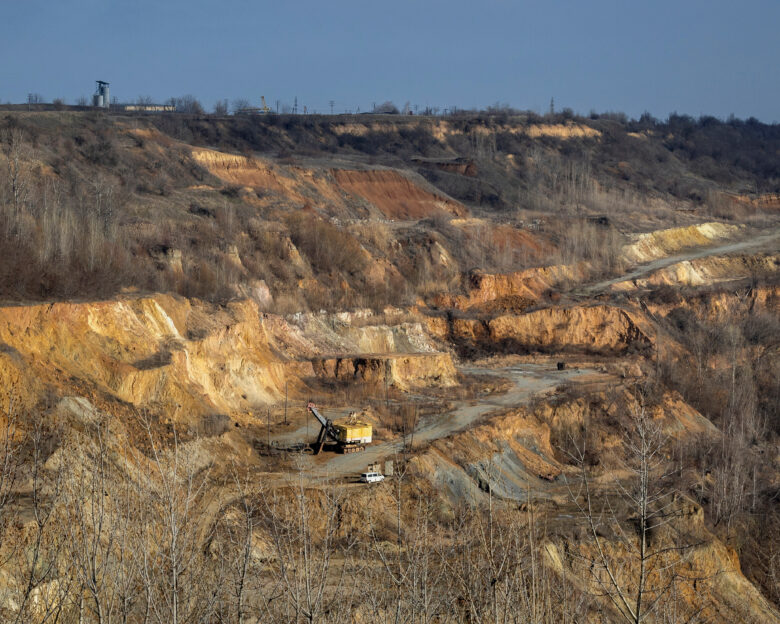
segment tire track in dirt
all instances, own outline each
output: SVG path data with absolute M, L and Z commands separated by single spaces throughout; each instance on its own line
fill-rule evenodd
M 617 277 L 587 285 L 580 289 L 576 290 L 574 294 L 585 295 L 591 295 L 605 290 L 615 284 L 636 279 L 637 278 L 678 263 L 710 256 L 723 255 L 763 246 L 771 243 L 780 239 L 780 230 L 776 230 L 747 240 L 701 249 L 659 259 L 640 266 L 629 272 Z

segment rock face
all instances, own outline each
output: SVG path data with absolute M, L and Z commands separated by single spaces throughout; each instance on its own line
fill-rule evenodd
M 651 341 L 647 335 L 641 330 L 637 321 L 632 315 L 624 310 L 609 306 L 593 306 L 573 308 L 553 308 L 537 311 L 521 316 L 504 316 L 491 320 L 488 324 L 492 340 L 499 342 L 508 340 L 532 347 L 559 347 L 572 346 L 594 351 L 609 350 L 623 350 L 631 346 L 649 345 Z
M 559 265 L 535 268 L 509 273 L 485 273 L 480 271 L 471 273 L 467 278 L 466 295 L 441 295 L 434 299 L 434 304 L 440 307 L 450 307 L 463 310 L 475 308 L 486 310 L 493 308 L 517 309 L 517 302 L 525 302 L 525 308 L 539 300 L 542 295 L 564 281 L 581 281 L 587 273 L 587 266 L 583 263 L 575 266 Z
M 88 303 L 64 303 L 0 308 L 0 379 L 23 405 L 32 408 L 48 388 L 61 396 L 83 396 L 96 403 L 119 401 L 173 418 L 196 419 L 209 414 L 242 413 L 283 399 L 286 382 L 292 388 L 300 387 L 303 379 L 316 375 L 325 378 L 383 383 L 386 377 L 396 387 L 454 386 L 457 376 L 450 354 L 437 352 L 419 323 L 402 323 L 396 326 L 376 325 L 359 326 L 372 314 L 304 315 L 297 324 L 259 311 L 258 297 L 219 306 L 173 296 L 157 295 Z M 322 354 L 347 350 L 352 356 L 333 358 Z
M 313 360 L 314 373 L 321 379 L 348 382 L 353 381 L 377 385 L 387 383 L 401 389 L 425 386 L 451 387 L 457 384 L 457 373 L 450 354 L 445 353 L 419 353 L 415 354 L 396 354 L 331 357 Z
M 254 302 L 246 301 L 229 305 L 215 314 L 207 306 L 176 297 L 159 296 L 90 303 L 64 303 L 49 305 L 0 308 L 0 340 L 16 353 L 15 366 L 65 394 L 99 395 L 129 403 L 137 407 L 154 407 L 171 415 L 228 412 L 275 400 L 284 394 L 285 362 L 271 352 L 267 333 Z
M 451 325 L 451 335 L 454 340 L 489 349 L 513 347 L 525 350 L 552 350 L 571 349 L 592 352 L 621 352 L 631 348 L 643 348 L 651 344 L 649 323 L 639 315 L 614 306 L 598 305 L 563 308 L 549 308 L 518 315 L 514 314 L 499 316 L 490 320 L 454 319 Z

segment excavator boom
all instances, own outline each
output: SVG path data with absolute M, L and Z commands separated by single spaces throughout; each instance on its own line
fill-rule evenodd
M 316 406 L 313 402 L 309 401 L 307 405 L 307 410 L 315 416 L 315 417 L 320 423 L 323 427 L 327 427 L 328 423 L 327 419 L 322 416 Z

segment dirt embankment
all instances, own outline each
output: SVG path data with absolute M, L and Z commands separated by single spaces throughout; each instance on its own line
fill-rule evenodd
M 336 182 L 343 190 L 360 197 L 377 207 L 387 219 L 399 220 L 422 219 L 438 215 L 465 216 L 468 212 L 464 206 L 454 200 L 424 189 L 396 171 L 388 170 L 367 170 L 363 171 L 343 170 L 334 170 L 332 174 Z
M 192 148 L 193 159 L 217 178 L 229 184 L 247 188 L 259 192 L 281 196 L 287 201 L 301 205 L 315 200 L 343 209 L 347 204 L 347 196 L 351 195 L 372 205 L 387 219 L 400 220 L 421 219 L 438 215 L 457 216 L 461 217 L 468 214 L 467 209 L 458 202 L 432 190 L 423 188 L 424 180 L 417 183 L 398 172 L 390 169 L 362 170 L 324 170 L 308 169 L 297 166 L 285 166 L 255 157 L 228 153 L 202 148 Z
M 725 196 L 735 204 L 739 206 L 744 206 L 763 211 L 780 211 L 780 195 L 776 194 L 764 194 L 756 196 L 738 195 L 734 195 L 726 194 Z
M 474 126 L 464 131 L 451 122 L 440 119 L 420 121 L 409 119 L 403 119 L 404 125 L 425 128 L 437 141 L 446 142 L 448 138 L 455 135 L 468 136 L 474 133 L 487 135 L 493 133 L 501 133 L 522 134 L 534 138 L 548 137 L 562 140 L 575 139 L 597 139 L 603 135 L 600 131 L 587 125 L 570 121 L 563 123 L 543 123 L 512 125 L 499 124 L 489 128 Z M 365 136 L 372 132 L 380 132 L 390 135 L 398 132 L 392 125 L 377 123 L 354 123 L 350 122 L 332 126 L 334 134 L 346 134 L 357 136 Z
M 673 310 L 682 308 L 691 310 L 696 316 L 702 319 L 727 323 L 737 315 L 748 310 L 755 312 L 767 312 L 774 315 L 780 314 L 780 286 L 769 285 L 748 288 L 738 293 L 724 291 L 712 293 L 705 292 L 686 297 L 678 296 L 672 298 L 668 301 L 648 302 L 647 308 L 651 313 L 662 317 L 666 316 Z
M 634 240 L 623 248 L 622 255 L 627 262 L 634 263 L 642 263 L 670 256 L 686 249 L 709 246 L 718 241 L 735 236 L 739 233 L 741 227 L 715 222 L 661 230 L 635 235 Z
M 195 161 L 209 171 L 212 175 L 228 184 L 247 188 L 261 194 L 270 194 L 301 206 L 305 204 L 313 197 L 340 207 L 344 204 L 343 196 L 328 178 L 326 173 L 294 166 L 283 166 L 257 157 L 234 154 L 203 148 L 192 148 L 192 156 Z
M 564 124 L 533 124 L 523 131 L 531 138 L 550 137 L 561 139 L 584 138 L 597 138 L 601 136 L 601 132 L 586 125 L 573 123 L 568 123 Z
M 652 558 L 653 562 L 648 568 L 648 587 L 663 587 L 667 585 L 666 577 L 671 569 L 684 578 L 699 580 L 674 585 L 674 593 L 664 596 L 668 611 L 678 615 L 685 614 L 686 620 L 721 622 L 778 622 L 778 612 L 742 574 L 736 552 L 715 539 L 701 524 L 702 511 L 699 506 L 682 499 L 673 506 L 684 540 L 668 526 L 654 532 L 650 552 L 662 553 Z M 574 586 L 596 594 L 603 590 L 587 566 L 604 556 L 610 563 L 616 580 L 626 591 L 630 591 L 639 573 L 639 558 L 635 550 L 627 548 L 625 540 L 620 538 L 620 532 L 630 527 L 629 523 L 612 523 L 612 527 L 600 529 L 600 551 L 593 539 L 587 536 L 587 527 L 583 519 L 575 515 L 567 524 L 576 527 L 572 535 L 552 540 L 545 545 L 543 562 Z M 690 546 L 681 549 L 680 543 Z
M 642 349 L 652 344 L 653 331 L 649 322 L 638 313 L 607 305 L 596 305 L 565 308 L 548 308 L 523 314 L 508 314 L 488 320 L 470 319 L 453 319 L 449 326 L 451 339 L 460 344 L 487 350 L 514 348 L 522 350 L 555 351 L 578 350 L 595 353 L 620 353 L 630 349 Z
M 312 360 L 314 371 L 318 378 L 328 381 L 355 382 L 372 385 L 388 384 L 400 389 L 407 389 L 424 386 L 452 387 L 457 384 L 457 373 L 451 357 L 448 353 L 418 353 L 414 354 L 392 354 L 330 357 Z
M 576 266 L 558 265 L 528 269 L 511 273 L 498 274 L 481 272 L 474 272 L 467 277 L 466 295 L 440 294 L 433 298 L 432 304 L 437 307 L 447 307 L 462 310 L 476 309 L 484 311 L 510 310 L 519 311 L 537 302 L 544 293 L 554 290 L 556 286 L 565 281 L 579 281 L 585 278 L 588 268 L 584 263 Z
M 642 278 L 612 284 L 612 290 L 626 291 L 638 288 L 644 289 L 662 286 L 698 286 L 714 284 L 720 282 L 772 275 L 780 271 L 780 254 L 760 254 L 755 255 L 713 256 L 684 261 L 665 267 Z
M 563 504 L 568 503 L 568 492 L 562 474 L 575 478 L 578 470 L 568 452 L 574 452 L 573 443 L 587 449 L 588 462 L 597 457 L 599 469 L 594 479 L 599 482 L 607 482 L 622 474 L 625 467 L 624 427 L 628 426 L 630 415 L 641 409 L 628 384 L 624 385 L 617 379 L 603 377 L 593 381 L 588 391 L 585 386 L 572 386 L 572 394 L 557 392 L 545 399 L 541 398 L 525 407 L 516 407 L 486 416 L 472 427 L 436 441 L 427 451 L 416 458 L 421 469 L 452 503 L 468 499 L 475 501 L 487 490 L 504 499 L 525 501 L 530 498 L 553 499 Z M 675 392 L 667 392 L 648 408 L 666 436 L 684 442 L 700 435 L 719 436 L 718 430 Z

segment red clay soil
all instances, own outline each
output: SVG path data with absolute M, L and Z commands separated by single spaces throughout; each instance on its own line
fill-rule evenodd
M 334 170 L 333 175 L 339 186 L 349 193 L 357 195 L 374 205 L 388 218 L 399 220 L 422 219 L 439 214 L 445 214 L 464 217 L 467 213 L 466 208 L 453 200 L 426 191 L 395 171 L 383 170 L 360 171 L 348 170 Z

